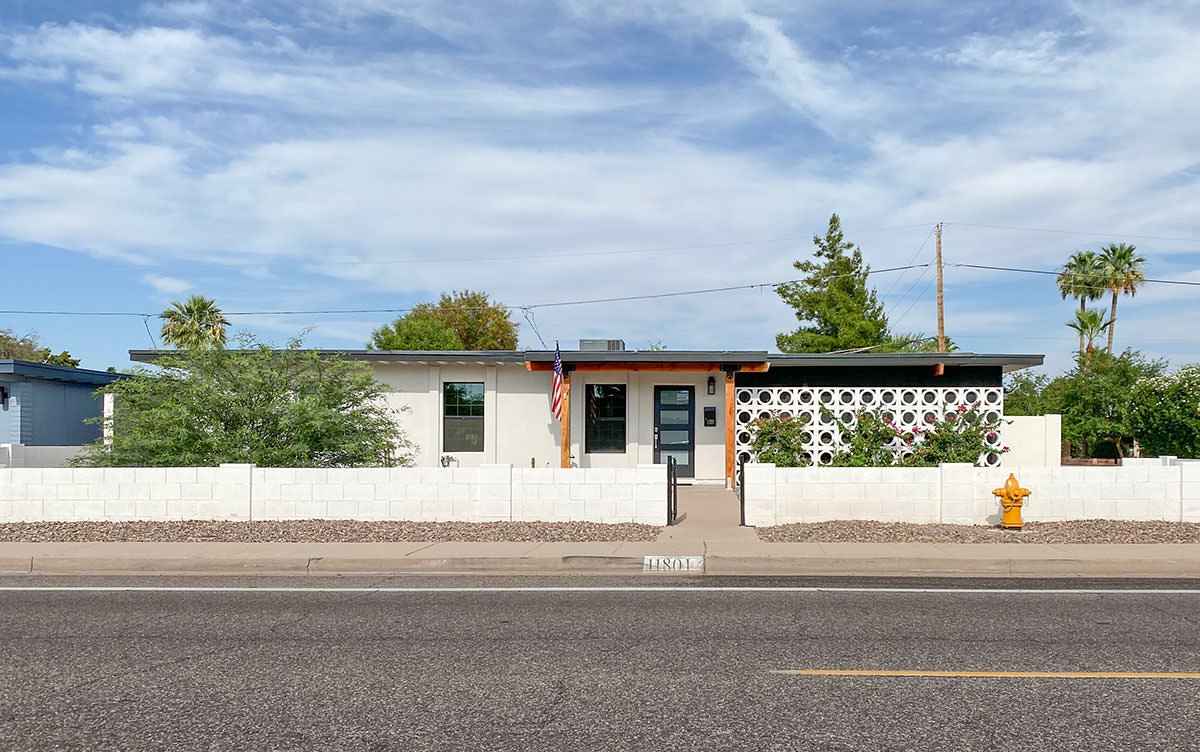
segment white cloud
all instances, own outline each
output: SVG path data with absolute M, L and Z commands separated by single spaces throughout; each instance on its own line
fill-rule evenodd
M 143 281 L 154 289 L 158 293 L 169 295 L 173 295 L 185 292 L 193 288 L 192 284 L 184 280 L 178 278 L 153 274 L 148 274 L 143 276 Z
M 790 260 L 808 254 L 808 242 L 617 256 L 569 257 L 571 253 L 694 245 L 810 234 L 837 210 L 850 229 L 948 221 L 945 250 L 949 261 L 1051 267 L 1077 247 L 1100 245 L 1096 237 L 979 229 L 970 223 L 1200 238 L 1200 196 L 1194 155 L 1200 152 L 1200 49 L 1193 44 L 1200 22 L 1183 5 L 1074 7 L 1053 26 L 1002 32 L 988 26 L 932 42 L 832 28 L 837 6 L 813 9 L 754 2 L 653 3 L 573 1 L 558 27 L 535 39 L 536 15 L 449 12 L 441 3 L 315 2 L 297 4 L 294 17 L 254 21 L 249 5 L 214 2 L 146 6 L 144 26 L 47 25 L 4 32 L 0 76 L 64 82 L 95 106 L 91 143 L 48 144 L 0 166 L 0 235 L 140 263 L 230 262 L 238 272 L 204 281 L 241 309 L 325 304 L 374 294 L 412 301 L 451 288 L 480 287 L 514 305 L 781 280 L 793 276 Z M 570 341 L 578 332 L 681 345 L 765 347 L 795 320 L 769 291 L 540 311 L 543 333 Z M 990 315 L 986 303 L 965 294 L 957 331 L 985 338 L 1059 325 L 1070 315 L 1048 282 L 951 269 L 952 284 L 998 283 L 994 307 L 1020 305 L 1020 314 Z M 437 38 L 436 51 L 313 44 L 316 27 L 355 31 L 374 13 L 386 13 Z M 927 229 L 857 237 L 875 268 L 910 262 Z M 695 54 L 696 80 L 657 80 L 638 64 L 666 43 Z M 615 65 L 617 54 L 590 36 L 632 26 L 657 36 L 619 38 L 621 75 L 590 75 L 589 69 Z M 1198 305 L 1182 291 L 1145 290 L 1128 309 Z M 1200 245 L 1145 241 L 1151 264 Z M 352 340 L 370 325 L 359 321 L 324 325 L 324 336 Z M 929 307 L 922 300 L 900 324 L 903 329 L 930 328 Z M 237 37 L 206 19 L 230 15 L 251 32 Z M 890 300 L 902 314 L 916 293 L 905 281 Z M 453 259 L 538 255 L 546 261 L 458 262 Z M 1172 275 L 1199 274 L 1186 256 L 1172 256 Z M 875 56 L 842 53 L 867 38 Z

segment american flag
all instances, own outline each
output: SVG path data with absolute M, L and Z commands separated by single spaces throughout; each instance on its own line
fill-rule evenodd
M 554 372 L 552 392 L 552 411 L 556 419 L 562 421 L 563 395 L 563 375 L 561 359 L 561 355 L 557 341 L 554 362 Z

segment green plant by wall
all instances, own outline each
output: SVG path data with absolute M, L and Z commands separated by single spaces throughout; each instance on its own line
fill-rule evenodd
M 807 417 L 796 417 L 771 416 L 758 418 L 751 424 L 755 432 L 751 447 L 760 463 L 773 463 L 778 467 L 802 467 L 812 463 L 803 448 L 804 439 L 803 435 Z
M 843 447 L 833 458 L 830 464 L 836 467 L 874 467 L 898 465 L 911 467 L 934 466 L 944 463 L 965 463 L 978 464 L 983 455 L 1007 452 L 1009 447 L 997 447 L 988 440 L 994 439 L 1000 427 L 1000 419 L 989 420 L 977 402 L 969 407 L 965 405 L 936 418 L 925 428 L 900 429 L 883 411 L 860 412 L 850 424 L 834 418 L 842 437 Z
M 956 409 L 936 419 L 928 429 L 917 429 L 916 438 L 910 443 L 911 453 L 903 462 L 908 466 L 934 466 L 944 463 L 965 463 L 978 464 L 982 456 L 988 454 L 1000 454 L 1009 451 L 1008 446 L 997 447 L 989 441 L 997 436 L 1000 426 L 1000 419 L 988 421 L 986 413 L 976 404 L 971 406 L 961 405 Z
M 822 411 L 824 416 L 834 418 L 844 442 L 843 448 L 834 455 L 829 465 L 836 467 L 871 467 L 897 465 L 900 457 L 899 449 L 907 441 L 911 443 L 911 437 L 907 436 L 881 411 L 859 412 L 851 425 L 836 418 L 824 407 Z

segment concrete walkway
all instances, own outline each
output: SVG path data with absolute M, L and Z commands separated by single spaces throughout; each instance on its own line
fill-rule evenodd
M 716 485 L 679 485 L 678 490 L 678 517 L 676 525 L 665 527 L 657 539 L 657 543 L 701 543 L 716 542 L 749 545 L 759 544 L 759 539 L 753 527 L 740 527 L 740 502 L 735 493 Z

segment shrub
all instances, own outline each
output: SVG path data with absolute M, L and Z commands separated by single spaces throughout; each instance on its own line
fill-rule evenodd
M 1146 378 L 1138 382 L 1132 390 L 1130 424 L 1143 452 L 1150 455 L 1172 455 L 1189 458 L 1200 458 L 1200 365 L 1190 365 L 1182 368 L 1174 374 Z
M 984 454 L 1008 452 L 1008 447 L 998 447 L 991 443 L 999 429 L 1000 419 L 989 421 L 978 403 L 971 406 L 961 405 L 955 410 L 938 417 L 926 428 L 900 429 L 883 411 L 859 412 L 851 425 L 835 418 L 841 434 L 844 446 L 833 458 L 830 464 L 838 467 L 919 466 L 935 466 L 942 463 L 965 463 L 978 464 Z
M 755 432 L 751 447 L 759 462 L 773 463 L 778 467 L 801 467 L 811 463 L 803 448 L 803 431 L 808 419 L 782 416 L 772 416 L 757 418 L 751 425 Z

